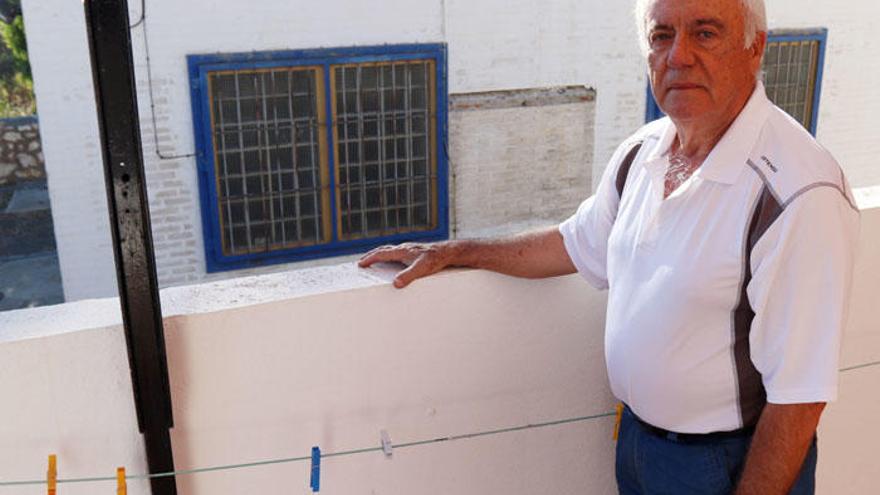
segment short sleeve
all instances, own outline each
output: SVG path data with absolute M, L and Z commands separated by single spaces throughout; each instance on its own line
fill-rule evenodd
M 620 199 L 616 186 L 617 172 L 625 156 L 636 144 L 631 142 L 625 142 L 616 150 L 604 172 L 595 194 L 584 201 L 579 207 L 576 213 L 559 225 L 559 230 L 563 238 L 567 253 L 581 276 L 598 289 L 608 289 L 607 270 L 607 251 L 608 239 L 615 220 Z
M 859 228 L 859 213 L 839 188 L 822 185 L 807 191 L 792 200 L 756 243 L 751 256 L 752 278 L 747 287 L 747 295 L 755 314 L 750 333 L 751 358 L 757 370 L 761 373 L 768 402 L 782 404 L 834 401 L 837 397 L 841 339 L 847 316 L 852 275 Z

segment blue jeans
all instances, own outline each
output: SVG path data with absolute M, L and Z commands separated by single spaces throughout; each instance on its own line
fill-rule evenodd
M 719 495 L 732 493 L 740 476 L 751 440 L 751 435 L 737 438 L 725 438 L 708 441 L 686 442 L 662 437 L 644 427 L 627 407 L 622 416 L 616 455 L 616 473 L 620 495 Z M 789 495 L 812 495 L 815 490 L 815 473 L 817 458 L 817 446 L 815 436 L 797 480 Z

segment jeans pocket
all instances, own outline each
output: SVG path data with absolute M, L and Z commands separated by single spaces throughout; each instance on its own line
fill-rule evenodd
M 741 476 L 745 463 L 746 456 L 751 442 L 751 437 L 735 439 L 726 439 L 720 442 L 715 446 L 715 450 L 718 462 L 727 474 L 727 479 L 729 483 L 731 492 L 735 489 Z
M 638 466 L 642 474 L 645 493 L 655 495 L 728 495 L 733 489 L 732 481 L 726 467 L 723 453 L 713 444 L 689 444 L 657 437 L 646 438 L 646 464 Z
M 615 472 L 620 495 L 636 495 L 642 493 L 640 485 L 636 459 L 639 427 L 635 424 L 630 412 L 624 412 L 619 429 L 616 445 Z

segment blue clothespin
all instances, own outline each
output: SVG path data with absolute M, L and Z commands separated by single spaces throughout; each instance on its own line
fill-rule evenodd
M 321 453 L 319 447 L 316 446 L 312 448 L 311 469 L 310 486 L 313 492 L 318 492 L 320 489 L 320 467 Z

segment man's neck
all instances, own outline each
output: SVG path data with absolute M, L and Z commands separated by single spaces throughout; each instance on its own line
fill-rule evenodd
M 701 162 L 708 155 L 730 126 L 733 120 L 723 122 L 710 123 L 703 121 L 699 121 L 683 123 L 674 121 L 676 129 L 676 137 L 670 149 L 671 153 Z
M 747 103 L 753 91 L 749 92 L 731 102 L 729 108 L 719 114 L 692 119 L 677 119 L 670 116 L 676 128 L 676 138 L 670 150 L 671 152 L 699 162 L 704 160 L 736 119 Z

